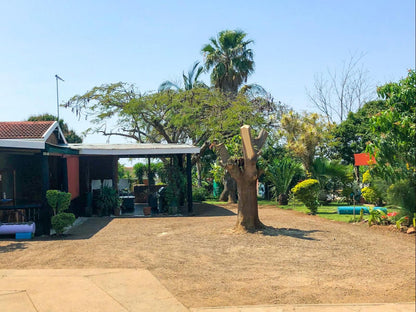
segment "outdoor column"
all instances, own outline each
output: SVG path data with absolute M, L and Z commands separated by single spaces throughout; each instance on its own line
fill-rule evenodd
M 48 235 L 50 234 L 51 222 L 51 218 L 50 209 L 46 197 L 46 191 L 49 190 L 49 166 L 48 155 L 43 154 L 40 156 L 41 164 L 41 182 L 42 202 L 42 206 L 39 213 L 39 224 L 36 224 L 36 234 L 39 235 L 43 234 Z
M 188 210 L 188 214 L 192 213 L 193 211 L 192 192 L 192 169 L 191 154 L 186 154 L 186 164 L 187 186 L 187 194 Z
M 68 174 L 67 159 L 63 157 L 59 160 L 61 165 L 62 171 L 62 191 L 67 192 L 68 192 Z

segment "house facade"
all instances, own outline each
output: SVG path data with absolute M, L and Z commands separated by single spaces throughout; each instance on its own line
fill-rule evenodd
M 92 192 L 92 181 L 109 181 L 113 187 L 117 189 L 118 179 L 118 158 L 134 158 L 185 157 L 187 166 L 187 199 L 188 211 L 192 211 L 191 155 L 199 152 L 199 148 L 189 145 L 165 144 L 68 144 L 57 121 L 38 121 L 34 122 L 0 122 L 0 222 L 13 222 L 34 221 L 36 225 L 36 235 L 49 234 L 50 228 L 51 210 L 46 201 L 46 190 L 55 189 L 70 192 L 72 200 L 71 209 L 78 217 L 88 215 L 88 208 L 91 204 Z

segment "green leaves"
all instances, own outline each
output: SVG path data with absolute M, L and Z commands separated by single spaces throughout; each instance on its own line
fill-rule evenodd
M 244 40 L 247 34 L 239 30 L 225 30 L 220 32 L 216 38 L 210 38 L 210 43 L 203 46 L 202 51 L 204 54 L 206 70 L 212 69 L 211 78 L 212 84 L 217 88 L 226 93 L 236 94 L 239 86 L 244 82 L 246 82 L 248 77 L 254 70 L 253 51 L 247 47 L 254 41 L 250 40 Z

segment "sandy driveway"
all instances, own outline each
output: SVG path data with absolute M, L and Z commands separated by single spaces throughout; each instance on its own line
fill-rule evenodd
M 262 233 L 250 234 L 235 234 L 231 230 L 236 220 L 234 204 L 217 207 L 196 204 L 197 217 L 130 218 L 93 218 L 72 230 L 71 234 L 61 239 L 39 238 L 29 241 L 17 241 L 13 239 L 0 239 L 0 269 L 61 268 L 145 268 L 151 271 L 178 300 L 189 307 L 292 303 L 341 303 L 404 302 L 415 301 L 415 236 L 408 235 L 368 226 L 341 223 L 299 213 L 263 206 L 259 212 L 262 222 L 271 227 Z

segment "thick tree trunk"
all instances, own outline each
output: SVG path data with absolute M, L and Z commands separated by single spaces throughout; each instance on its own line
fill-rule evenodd
M 220 196 L 219 200 L 222 201 L 232 203 L 236 203 L 237 201 L 237 195 L 236 197 L 237 190 L 237 186 L 236 182 L 231 176 L 228 170 L 225 174 L 223 182 L 224 185 L 224 189 Z
M 240 179 L 237 183 L 238 193 L 239 197 L 238 206 L 238 214 L 236 226 L 236 230 L 250 231 L 254 231 L 258 229 L 264 228 L 264 226 L 259 219 L 258 212 L 257 191 L 256 189 L 257 179 L 253 180 L 251 176 L 251 179 Z
M 257 187 L 258 172 L 256 166 L 258 156 L 259 152 L 267 137 L 267 133 L 263 129 L 256 139 L 252 139 L 249 126 L 244 126 L 240 128 L 243 147 L 244 159 L 230 159 L 230 156 L 227 150 L 223 144 L 216 145 L 217 150 L 221 159 L 222 164 L 236 182 L 237 184 L 239 200 L 238 203 L 238 215 L 236 227 L 236 230 L 253 231 L 264 228 L 264 226 L 260 221 L 258 216 Z

